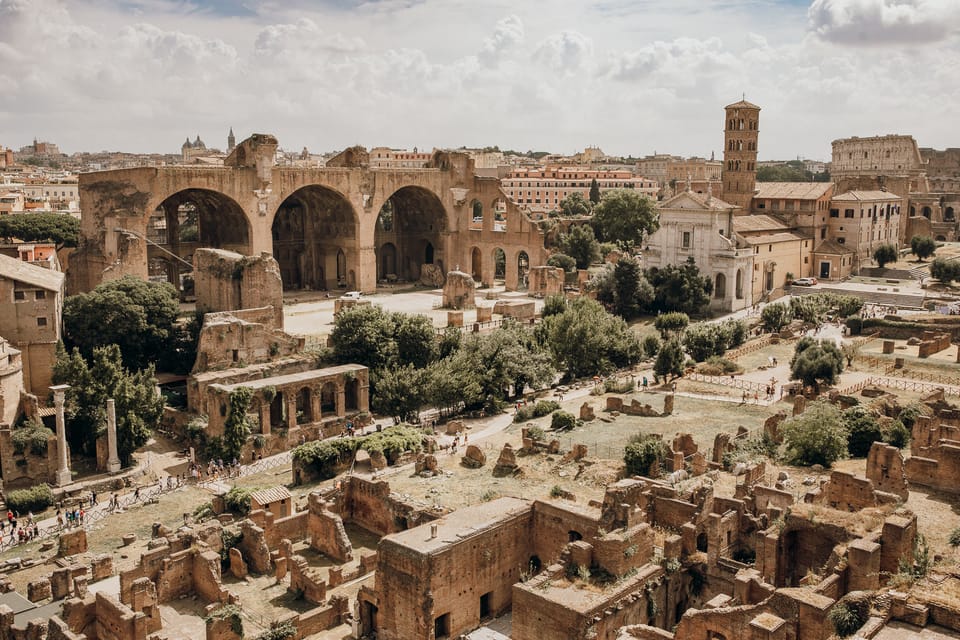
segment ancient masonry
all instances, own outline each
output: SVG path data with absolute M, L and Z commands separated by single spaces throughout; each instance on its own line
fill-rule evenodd
M 237 145 L 222 168 L 162 167 L 115 170 L 82 174 L 79 187 L 82 216 L 80 248 L 71 260 L 69 291 L 88 291 L 102 281 L 128 275 L 163 275 L 179 289 L 197 248 L 217 248 L 249 255 L 269 254 L 276 259 L 285 289 L 345 289 L 372 292 L 380 281 L 419 281 L 441 287 L 446 273 L 459 264 L 478 282 L 492 283 L 495 277 L 503 278 L 508 289 L 523 287 L 527 270 L 546 261 L 542 231 L 501 192 L 498 179 L 474 176 L 473 162 L 465 153 L 437 152 L 425 169 L 371 169 L 368 152 L 360 147 L 348 149 L 319 169 L 292 169 L 273 166 L 277 139 L 258 133 Z M 499 252 L 506 256 L 502 274 L 494 273 Z M 496 221 L 495 210 L 505 210 L 505 220 Z

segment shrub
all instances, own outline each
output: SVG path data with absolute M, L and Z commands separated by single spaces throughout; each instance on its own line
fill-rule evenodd
M 536 403 L 533 408 L 533 417 L 542 417 L 550 414 L 560 409 L 560 405 L 558 402 L 550 400 L 541 400 Z
M 949 545 L 954 548 L 960 547 L 960 528 L 955 528 L 950 532 L 948 540 Z
M 883 441 L 883 432 L 876 417 L 860 405 L 847 410 L 843 414 L 843 424 L 847 432 L 847 449 L 850 456 L 855 457 L 866 457 L 874 441 Z
M 552 498 L 560 498 L 564 496 L 566 492 L 558 485 L 554 485 L 549 493 Z M 960 532 L 960 530 L 957 531 Z
M 297 632 L 296 626 L 290 621 L 274 622 L 269 630 L 263 632 L 255 637 L 254 640 L 288 640 L 296 636 Z
M 8 509 L 21 514 L 25 514 L 29 512 L 36 513 L 42 512 L 54 503 L 53 493 L 47 484 L 43 483 L 28 489 L 13 490 L 7 493 L 5 499 Z
M 838 602 L 829 612 L 828 617 L 838 636 L 842 637 L 846 637 L 851 635 L 861 628 L 866 621 L 866 612 L 862 610 L 863 608 L 847 602 Z
M 608 379 L 604 381 L 604 391 L 608 393 L 617 393 L 624 394 L 633 392 L 636 388 L 636 381 L 632 378 L 628 378 L 621 381 L 614 379 Z
M 908 431 L 911 431 L 918 417 L 925 415 L 919 402 L 913 402 L 902 409 L 897 417 L 898 419 Z
M 761 313 L 761 320 L 764 330 L 774 332 L 779 332 L 783 327 L 789 323 L 792 317 L 792 310 L 787 304 L 781 303 L 776 303 L 765 306 Z
M 849 330 L 851 335 L 859 335 L 862 333 L 863 325 L 863 319 L 858 316 L 851 316 L 847 318 L 845 323 Z
M 823 401 L 811 402 L 803 414 L 791 417 L 784 421 L 781 427 L 785 445 L 783 457 L 788 463 L 803 466 L 818 464 L 828 468 L 834 461 L 847 456 L 847 432 L 842 423 L 839 410 L 833 405 Z
M 551 430 L 569 430 L 577 426 L 577 418 L 571 413 L 563 411 L 556 411 L 551 418 Z
M 743 370 L 741 366 L 734 361 L 718 356 L 712 356 L 702 363 L 697 366 L 697 371 L 702 374 L 707 375 L 728 375 L 732 373 L 741 373 Z
M 547 263 L 548 266 L 558 267 L 562 268 L 565 272 L 572 272 L 576 270 L 577 266 L 576 260 L 571 256 L 561 253 L 555 253 L 548 258 Z
M 649 477 L 653 465 L 662 463 L 670 454 L 669 448 L 662 438 L 646 434 L 639 434 L 631 438 L 624 450 L 624 459 L 627 475 L 632 476 L 637 475 Z
M 650 334 L 645 337 L 642 341 L 642 349 L 645 356 L 649 358 L 655 357 L 660 349 L 661 343 L 660 339 L 656 335 Z
M 883 435 L 883 441 L 891 445 L 901 449 L 905 447 L 909 444 L 911 437 L 911 433 L 900 420 L 896 420 L 888 426 Z
M 663 313 L 657 316 L 654 323 L 655 328 L 660 332 L 662 337 L 665 339 L 671 334 L 678 334 L 683 332 L 689 324 L 689 317 L 686 313 L 680 312 L 670 312 L 668 313 Z
M 251 509 L 251 494 L 258 489 L 247 487 L 232 487 L 224 496 L 224 503 L 227 509 L 231 512 L 238 515 L 245 515 L 249 513 Z
M 541 442 L 545 440 L 545 433 L 542 427 L 534 426 L 527 430 L 528 437 L 535 441 Z
M 34 421 L 29 421 L 18 428 L 14 429 L 11 438 L 15 454 L 20 455 L 24 454 L 27 450 L 34 455 L 41 456 L 46 455 L 48 438 L 54 434 L 51 430 L 45 427 L 41 423 Z

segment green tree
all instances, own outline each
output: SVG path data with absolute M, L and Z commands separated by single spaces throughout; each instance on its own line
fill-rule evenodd
M 568 273 L 575 271 L 577 267 L 576 260 L 570 256 L 563 253 L 553 253 L 548 259 L 546 265 L 561 268 Z
M 563 313 L 567 307 L 567 302 L 565 297 L 561 294 L 553 294 L 545 298 L 543 308 L 541 314 L 542 319 L 550 316 Z
M 932 237 L 926 236 L 913 236 L 911 239 L 911 252 L 921 261 L 933 255 L 936 250 L 936 244 Z
M 394 324 L 389 314 L 380 307 L 373 305 L 361 305 L 342 310 L 336 317 L 330 339 L 332 344 L 334 359 L 340 364 L 354 363 L 366 366 L 371 369 L 379 369 L 386 368 L 397 360 L 397 346 L 393 338 Z
M 957 261 L 951 260 L 941 257 L 936 257 L 930 264 L 929 270 L 932 277 L 945 284 L 948 284 L 956 280 L 960 279 L 960 265 Z
M 683 350 L 678 339 L 672 338 L 663 343 L 654 363 L 654 372 L 659 378 L 678 377 L 683 374 Z
M 484 399 L 479 370 L 475 368 L 478 364 L 472 352 L 458 351 L 450 356 L 430 364 L 425 375 L 427 389 L 425 394 L 435 406 L 446 412 L 454 413 L 462 407 L 473 407 L 481 405 Z
M 124 366 L 130 369 L 141 369 L 154 362 L 163 355 L 176 350 L 180 329 L 176 324 L 179 308 L 177 294 L 171 284 L 148 282 L 133 276 L 126 277 L 101 284 L 90 292 L 67 297 L 63 307 L 64 341 L 68 349 L 76 346 L 88 361 L 97 347 L 114 344 L 120 348 Z
M 578 192 L 574 192 L 562 199 L 559 204 L 560 210 L 564 218 L 574 218 L 586 216 L 590 213 L 593 204 L 584 198 L 582 194 Z
M 404 365 L 411 364 L 419 368 L 424 367 L 435 359 L 437 354 L 437 347 L 436 332 L 429 318 L 421 315 L 398 313 L 389 314 L 393 322 L 393 338 L 396 344 L 398 364 Z
M 224 432 L 221 440 L 223 457 L 227 459 L 239 459 L 243 447 L 252 432 L 252 421 L 248 414 L 253 397 L 253 391 L 248 387 L 241 386 L 230 392 L 228 396 L 228 409 L 226 419 L 224 423 Z
M 858 405 L 844 411 L 842 415 L 842 423 L 847 433 L 847 449 L 850 457 L 866 457 L 873 443 L 874 442 L 884 442 L 884 434 L 876 416 L 863 407 Z
M 683 343 L 690 356 L 699 363 L 713 356 L 723 356 L 728 349 L 742 344 L 746 336 L 746 328 L 744 322 L 730 319 L 720 323 L 698 323 L 691 326 L 684 331 Z
M 568 233 L 560 235 L 559 245 L 562 252 L 576 260 L 576 268 L 585 269 L 601 260 L 600 245 L 595 236 L 593 228 L 587 224 L 572 226 Z
M 689 316 L 685 313 L 679 312 L 660 313 L 654 320 L 654 327 L 659 331 L 662 338 L 666 339 L 672 336 L 680 336 L 686 329 L 689 325 Z
M 481 336 L 473 334 L 463 341 L 460 352 L 462 358 L 467 361 L 462 364 L 478 372 L 483 398 L 491 397 L 498 402 L 506 396 L 511 385 L 516 395 L 521 394 L 527 385 L 536 388 L 552 382 L 555 373 L 550 354 L 543 350 L 531 331 L 514 321 L 508 321 L 492 333 Z
M 124 368 L 119 347 L 110 345 L 94 349 L 89 365 L 77 348 L 69 353 L 59 346 L 53 370 L 54 384 L 68 384 L 66 407 L 67 437 L 72 451 L 94 456 L 96 438 L 104 431 L 106 424 L 106 399 L 114 398 L 117 419 L 118 451 L 123 466 L 129 466 L 134 451 L 146 443 L 152 430 L 158 426 L 163 410 L 163 401 L 155 391 L 157 385 L 152 365 L 140 371 L 132 372 Z
M 655 334 L 649 334 L 643 338 L 641 343 L 644 356 L 650 358 L 655 357 L 659 351 L 661 346 L 661 341 Z
M 883 244 L 874 251 L 873 257 L 880 268 L 884 268 L 886 264 L 897 262 L 898 254 L 896 247 L 891 244 Z
M 824 401 L 817 401 L 809 404 L 804 413 L 789 418 L 782 423 L 781 430 L 784 440 L 784 458 L 788 463 L 804 466 L 819 464 L 827 468 L 835 461 L 847 456 L 847 433 L 842 423 L 839 409 L 831 403 Z
M 622 319 L 609 313 L 597 302 L 582 296 L 567 303 L 563 311 L 546 316 L 536 329 L 536 340 L 548 349 L 557 368 L 566 372 L 567 379 L 608 373 L 616 369 L 634 364 L 639 361 L 641 350 L 636 336 Z
M 19 240 L 25 242 L 53 242 L 58 250 L 65 247 L 76 247 L 78 242 L 80 225 L 80 220 L 68 214 L 48 213 L 33 213 L 20 215 L 10 215 L 0 217 L 0 236 L 9 240 Z
M 632 437 L 624 450 L 624 459 L 626 475 L 651 477 L 652 467 L 662 468 L 662 464 L 670 455 L 669 446 L 658 436 L 647 434 L 639 434 Z
M 761 321 L 765 331 L 778 332 L 792 320 L 792 313 L 791 308 L 787 305 L 782 303 L 766 304 L 761 313 Z
M 811 386 L 818 392 L 821 384 L 833 385 L 844 368 L 844 356 L 834 342 L 827 340 L 818 341 L 806 335 L 798 341 L 790 364 L 791 372 L 791 380 L 800 380 L 806 386 Z
M 618 189 L 607 192 L 600 203 L 595 206 L 593 220 L 594 230 L 601 241 L 613 241 L 628 246 L 642 246 L 644 237 L 654 232 L 659 228 L 658 215 L 655 202 L 648 197 L 631 189 Z
M 396 422 L 411 421 L 427 403 L 426 392 L 428 388 L 428 370 L 409 364 L 408 365 L 379 370 L 376 374 L 376 393 L 372 399 L 372 407 L 377 413 L 394 417 Z
M 662 312 L 679 311 L 692 315 L 699 313 L 709 302 L 713 287 L 710 277 L 702 276 L 693 258 L 689 257 L 682 265 L 667 265 L 661 268 L 647 269 L 645 273 L 647 280 L 654 288 L 653 310 Z
M 589 201 L 595 206 L 601 202 L 601 195 L 598 182 L 594 177 L 591 182 L 589 193 Z
M 596 299 L 624 318 L 633 318 L 650 305 L 653 299 L 653 289 L 647 281 L 635 258 L 624 255 L 616 264 L 608 264 L 588 282 L 587 289 L 596 293 Z

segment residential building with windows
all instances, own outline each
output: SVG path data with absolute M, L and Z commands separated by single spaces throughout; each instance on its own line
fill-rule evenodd
M 652 198 L 656 198 L 659 188 L 656 181 L 635 175 L 628 170 L 606 170 L 567 166 L 560 167 L 552 166 L 533 169 L 519 168 L 512 170 L 501 182 L 501 188 L 513 202 L 535 213 L 544 213 L 559 209 L 559 205 L 562 200 L 573 193 L 580 193 L 587 199 L 593 179 L 597 181 L 601 194 L 612 189 L 633 189 Z
M 830 198 L 827 239 L 851 251 L 854 257 L 854 262 L 851 266 L 854 272 L 871 261 L 874 250 L 882 244 L 891 244 L 899 248 L 900 244 L 899 233 L 903 199 L 894 193 L 883 191 L 849 191 Z M 827 278 L 832 276 L 821 275 L 819 268 L 813 275 L 819 278 Z M 814 250 L 820 252 L 819 246 Z

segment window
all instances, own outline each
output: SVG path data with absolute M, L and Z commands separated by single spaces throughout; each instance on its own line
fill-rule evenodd
M 804 259 L 804 264 L 808 264 L 809 262 L 809 256 L 805 256 Z
M 689 249 L 691 245 L 691 232 L 685 230 L 682 234 L 682 248 Z
M 845 244 L 845 238 L 841 237 L 838 237 L 837 240 L 838 243 L 842 245 Z
M 830 217 L 833 218 L 838 218 L 839 216 L 839 209 L 830 209 Z
M 845 209 L 844 213 L 844 217 L 847 218 L 854 218 L 854 209 Z
M 47 326 L 47 318 L 43 317 L 38 317 L 37 320 L 37 326 L 39 327 L 43 327 Z
M 14 300 L 25 300 L 25 292 L 23 291 L 14 291 Z
M 38 300 L 45 299 L 45 297 L 46 291 L 40 290 L 39 290 L 35 292 L 35 299 Z

